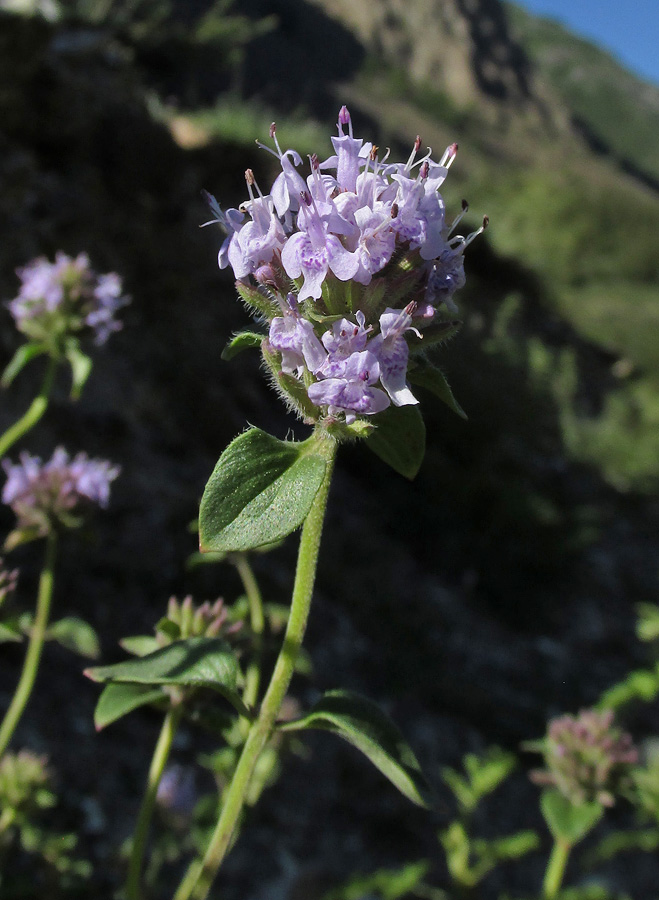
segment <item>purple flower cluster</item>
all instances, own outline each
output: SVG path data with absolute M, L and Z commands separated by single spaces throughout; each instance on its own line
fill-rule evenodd
M 122 293 L 121 279 L 115 272 L 97 276 L 91 268 L 87 254 L 81 253 L 74 259 L 59 251 L 53 264 L 42 256 L 16 272 L 22 284 L 18 296 L 8 303 L 8 307 L 19 330 L 34 340 L 51 343 L 85 328 L 91 329 L 96 344 L 103 344 L 111 334 L 121 328 L 121 323 L 115 317 L 116 311 L 130 301 Z
M 45 463 L 24 451 L 20 456 L 20 463 L 14 464 L 5 459 L 2 464 L 8 477 L 1 494 L 3 502 L 9 505 L 17 516 L 19 529 L 34 529 L 38 535 L 46 535 L 54 523 L 75 524 L 73 517 L 84 504 L 91 503 L 105 508 L 109 502 L 110 484 L 120 473 L 120 468 L 105 460 L 91 459 L 84 453 L 78 453 L 72 460 L 62 447 L 56 449 L 51 459 Z
M 632 766 L 638 762 L 638 753 L 629 735 L 615 726 L 613 711 L 582 710 L 578 716 L 565 715 L 551 721 L 542 745 L 547 771 L 533 771 L 530 778 L 538 784 L 554 786 L 576 806 L 586 802 L 598 802 L 604 806 L 613 806 L 616 795 L 628 780 Z
M 227 233 L 218 258 L 221 269 L 230 264 L 239 283 L 257 285 L 260 292 L 277 300 L 269 320 L 269 347 L 281 355 L 281 371 L 297 376 L 304 383 L 310 400 L 332 417 L 344 416 L 348 424 L 358 416 L 376 414 L 392 404 L 399 406 L 418 403 L 407 384 L 408 332 L 419 338 L 441 305 L 454 311 L 453 295 L 464 283 L 463 251 L 487 223 L 466 238 L 453 232 L 468 207 L 449 225 L 445 219 L 444 201 L 438 192 L 456 155 L 458 145 L 449 146 L 438 163 L 431 160 L 431 151 L 420 157 L 421 140 L 417 137 L 408 160 L 398 163 L 380 159 L 377 147 L 353 136 L 351 117 L 345 105 L 338 114 L 338 136 L 332 138 L 335 153 L 321 163 L 315 155 L 310 157 L 310 173 L 306 179 L 297 171 L 303 160 L 295 150 L 281 150 L 273 123 L 270 133 L 275 149 L 259 144 L 278 158 L 282 169 L 268 195 L 261 194 L 251 169 L 246 172 L 249 200 L 239 208 L 223 212 L 211 197 L 214 219 Z M 386 300 L 391 297 L 401 304 L 398 309 Z

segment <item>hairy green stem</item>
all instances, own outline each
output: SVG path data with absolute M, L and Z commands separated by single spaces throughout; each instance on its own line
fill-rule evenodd
M 54 566 L 56 554 L 57 538 L 54 528 L 47 537 L 44 565 L 41 573 L 38 592 L 36 613 L 33 625 L 31 629 L 28 647 L 20 679 L 12 700 L 0 727 L 0 756 L 5 752 L 30 697 L 36 678 L 49 619 L 54 579 Z
M 36 425 L 46 411 L 54 382 L 54 378 L 57 367 L 57 361 L 52 356 L 48 361 L 47 367 L 41 389 L 24 415 L 0 436 L 0 458 L 7 454 L 11 447 Z
M 250 626 L 254 641 L 254 648 L 255 658 L 247 669 L 243 697 L 244 704 L 249 708 L 253 707 L 258 701 L 262 658 L 262 640 L 265 624 L 262 597 L 255 577 L 246 554 L 241 552 L 232 557 L 232 561 L 241 579 L 248 600 L 250 617 Z M 247 725 L 248 720 L 244 720 Z
M 558 894 L 561 888 L 570 852 L 572 848 L 571 844 L 556 837 L 554 844 L 545 874 L 543 885 L 543 897 L 547 900 L 553 900 Z
M 336 444 L 332 438 L 317 433 L 314 450 L 324 456 L 327 464 L 324 480 L 314 500 L 302 530 L 290 613 L 283 644 L 257 719 L 252 724 L 231 782 L 226 791 L 219 819 L 203 860 L 193 862 L 174 896 L 174 900 L 205 900 L 220 866 L 231 844 L 244 804 L 250 781 L 260 755 L 269 739 L 292 678 L 297 657 L 304 637 L 314 586 L 322 530 L 336 452 Z
M 172 742 L 182 714 L 182 703 L 171 707 L 166 716 L 152 757 L 146 788 L 142 801 L 134 833 L 126 885 L 126 893 L 128 900 L 140 900 L 141 896 L 140 882 L 142 865 L 158 789 L 171 750 Z

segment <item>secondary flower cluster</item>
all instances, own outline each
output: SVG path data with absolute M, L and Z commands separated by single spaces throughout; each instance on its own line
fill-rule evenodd
M 438 163 L 431 160 L 431 151 L 420 157 L 421 140 L 418 136 L 406 162 L 388 162 L 389 151 L 381 160 L 377 147 L 353 136 L 350 114 L 344 105 L 338 115 L 338 136 L 332 138 L 335 153 L 321 163 L 316 155 L 310 157 L 310 173 L 305 180 L 297 170 L 303 161 L 295 150 L 281 150 L 273 123 L 270 133 L 275 149 L 259 145 L 278 157 L 282 169 L 267 196 L 261 193 L 250 169 L 246 173 L 249 200 L 238 209 L 223 211 L 209 195 L 215 219 L 228 234 L 218 254 L 220 268 L 230 265 L 241 286 L 256 284 L 262 297 L 273 300 L 269 308 L 253 296 L 246 301 L 268 317 L 270 349 L 281 355 L 281 371 L 300 378 L 312 403 L 332 417 L 343 416 L 349 424 L 358 415 L 374 415 L 391 405 L 400 406 L 418 403 L 407 383 L 409 333 L 419 339 L 442 305 L 455 313 L 453 294 L 465 284 L 463 251 L 487 223 L 467 237 L 453 233 L 468 204 L 451 224 L 446 223 L 444 203 L 439 190 L 456 155 L 458 145 L 449 146 Z
M 8 307 L 19 330 L 31 339 L 49 344 L 70 334 L 79 332 L 85 328 L 91 329 L 96 344 L 103 344 L 111 334 L 121 328 L 121 323 L 115 317 L 116 311 L 130 301 L 123 295 L 121 279 L 116 273 L 98 275 L 91 269 L 89 258 L 83 252 L 74 259 L 59 251 L 53 264 L 41 256 L 17 271 L 21 286 L 18 296 L 8 303 Z
M 40 536 L 46 535 L 56 521 L 65 525 L 78 524 L 73 517 L 85 503 L 91 503 L 104 507 L 108 505 L 111 483 L 119 474 L 120 468 L 105 460 L 91 459 L 84 453 L 78 453 L 72 460 L 62 447 L 56 449 L 51 459 L 43 464 L 41 459 L 26 452 L 20 454 L 20 463 L 14 465 L 7 459 L 2 464 L 8 477 L 2 492 L 2 500 L 11 507 L 18 519 L 18 528 L 33 530 Z
M 536 771 L 531 774 L 532 779 L 539 784 L 554 786 L 575 805 L 595 801 L 605 806 L 613 806 L 615 796 L 630 774 L 631 767 L 638 762 L 638 754 L 630 736 L 614 725 L 614 717 L 611 711 L 584 710 L 576 717 L 567 715 L 554 719 L 550 723 L 547 736 L 542 743 L 547 771 Z

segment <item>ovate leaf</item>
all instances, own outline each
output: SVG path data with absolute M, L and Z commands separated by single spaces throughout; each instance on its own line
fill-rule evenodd
M 198 637 L 175 642 L 147 655 L 116 664 L 88 669 L 84 673 L 94 681 L 104 683 L 139 684 L 151 686 L 162 685 L 174 685 L 182 687 L 206 687 L 218 691 L 242 713 L 247 712 L 236 690 L 239 672 L 236 656 L 222 639 Z
M 52 624 L 47 630 L 46 639 L 53 640 L 73 652 L 85 657 L 96 659 L 100 654 L 100 644 L 95 630 L 85 621 L 76 617 L 66 617 Z
M 413 385 L 417 385 L 430 391 L 463 419 L 467 420 L 467 415 L 455 398 L 449 385 L 441 370 L 424 360 L 419 360 L 416 366 L 408 368 L 408 379 Z
M 372 418 L 375 428 L 367 439 L 367 446 L 381 459 L 399 473 L 411 480 L 418 472 L 425 454 L 425 426 L 419 409 L 412 405 L 399 407 L 391 406 Z
M 3 387 L 8 387 L 25 366 L 33 359 L 47 351 L 43 344 L 35 342 L 27 342 L 19 347 L 2 374 L 1 383 Z
M 67 343 L 65 349 L 65 355 L 71 367 L 72 375 L 72 382 L 71 399 L 75 400 L 79 399 L 83 388 L 89 376 L 93 364 L 91 358 L 84 353 L 81 349 L 78 340 L 72 337 Z
M 260 347 L 265 335 L 246 331 L 234 335 L 224 348 L 221 355 L 222 359 L 228 361 L 246 349 Z
M 163 692 L 161 688 L 152 688 L 147 686 L 132 684 L 111 683 L 106 686 L 100 696 L 94 714 L 94 723 L 97 731 L 116 721 L 135 709 L 163 698 Z
M 17 619 L 11 619 L 0 623 L 0 643 L 9 642 L 22 642 L 25 636 Z
M 431 805 L 431 792 L 412 750 L 405 741 L 397 727 L 377 705 L 358 694 L 349 691 L 335 690 L 326 693 L 303 718 L 280 725 L 280 729 L 285 731 L 309 729 L 320 729 L 332 731 L 357 748 L 411 801 L 426 808 Z
M 302 524 L 323 481 L 326 465 L 324 458 L 314 451 L 315 444 L 312 438 L 303 443 L 281 441 L 256 428 L 252 428 L 234 440 L 220 458 L 203 494 L 199 519 L 200 548 L 204 551 L 235 551 L 252 549 L 280 540 Z
M 552 836 L 556 839 L 564 841 L 571 845 L 578 843 L 594 828 L 603 815 L 603 809 L 600 804 L 591 802 L 575 805 L 556 789 L 544 790 L 541 796 L 541 810 Z

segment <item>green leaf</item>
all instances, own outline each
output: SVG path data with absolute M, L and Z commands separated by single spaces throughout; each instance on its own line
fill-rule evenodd
M 72 382 L 71 399 L 75 400 L 79 399 L 83 388 L 89 376 L 93 364 L 91 358 L 84 353 L 80 348 L 79 342 L 74 337 L 67 342 L 65 349 L 65 355 L 71 367 L 72 373 Z
M 19 347 L 2 374 L 1 383 L 3 387 L 8 387 L 15 378 L 30 361 L 38 356 L 48 352 L 44 344 L 36 342 L 27 342 Z
M 368 875 L 354 874 L 346 884 L 332 890 L 324 895 L 322 900 L 364 900 L 368 897 L 377 897 L 383 900 L 400 900 L 418 887 L 430 868 L 430 863 L 424 859 L 420 861 L 408 864 L 399 869 L 380 869 Z M 437 897 L 447 897 L 438 889 Z
M 235 551 L 252 549 L 280 540 L 302 524 L 323 481 L 326 465 L 325 459 L 314 451 L 316 444 L 313 438 L 303 443 L 281 441 L 256 428 L 252 428 L 234 440 L 222 455 L 205 489 L 200 506 L 199 532 L 201 551 Z
M 659 606 L 648 603 L 640 603 L 635 607 L 639 616 L 636 631 L 639 639 L 648 642 L 656 640 L 659 636 Z
M 397 727 L 381 709 L 370 700 L 350 691 L 334 690 L 324 694 L 307 715 L 300 719 L 279 725 L 281 731 L 313 729 L 328 730 L 338 735 L 358 749 L 412 802 L 427 808 L 431 805 L 431 792 L 412 751 L 405 741 Z
M 111 683 L 104 688 L 98 700 L 94 714 L 94 722 L 97 732 L 135 709 L 163 698 L 163 692 L 161 688 L 154 689 L 147 686 L 135 684 Z
M 441 370 L 423 359 L 419 359 L 414 367 L 408 368 L 408 379 L 412 384 L 426 389 L 432 393 L 463 419 L 468 419 L 466 414 L 455 398 L 449 385 Z
M 645 702 L 650 702 L 656 698 L 659 693 L 659 669 L 655 670 L 636 670 L 631 672 L 621 681 L 604 692 L 597 704 L 597 708 L 601 710 L 616 709 L 634 700 L 639 700 Z
M 412 480 L 418 472 L 425 454 L 425 426 L 420 412 L 416 406 L 409 405 L 400 407 L 391 406 L 372 418 L 375 430 L 366 440 L 366 444 L 376 455 L 400 474 Z
M 143 657 L 158 650 L 161 646 L 157 639 L 151 635 L 137 635 L 124 638 L 119 641 L 120 646 L 130 654 L 139 657 Z
M 22 642 L 24 639 L 24 633 L 17 619 L 11 619 L 0 623 L 0 643 L 9 642 Z
M 245 331 L 234 335 L 225 347 L 221 354 L 222 359 L 228 361 L 246 349 L 260 347 L 265 335 L 253 332 Z
M 94 659 L 100 655 L 100 644 L 95 630 L 85 621 L 77 617 L 66 617 L 52 624 L 47 630 L 46 639 L 55 641 L 69 650 L 82 656 Z
M 578 843 L 594 828 L 603 815 L 603 807 L 597 803 L 585 803 L 578 805 L 573 804 L 556 789 L 544 790 L 541 796 L 541 810 L 552 836 L 556 839 L 564 841 L 571 845 Z
M 222 639 L 197 637 L 175 642 L 148 655 L 112 665 L 87 669 L 84 674 L 95 682 L 151 685 L 174 685 L 182 687 L 206 687 L 218 691 L 243 714 L 247 712 L 236 690 L 239 671 L 236 656 Z

